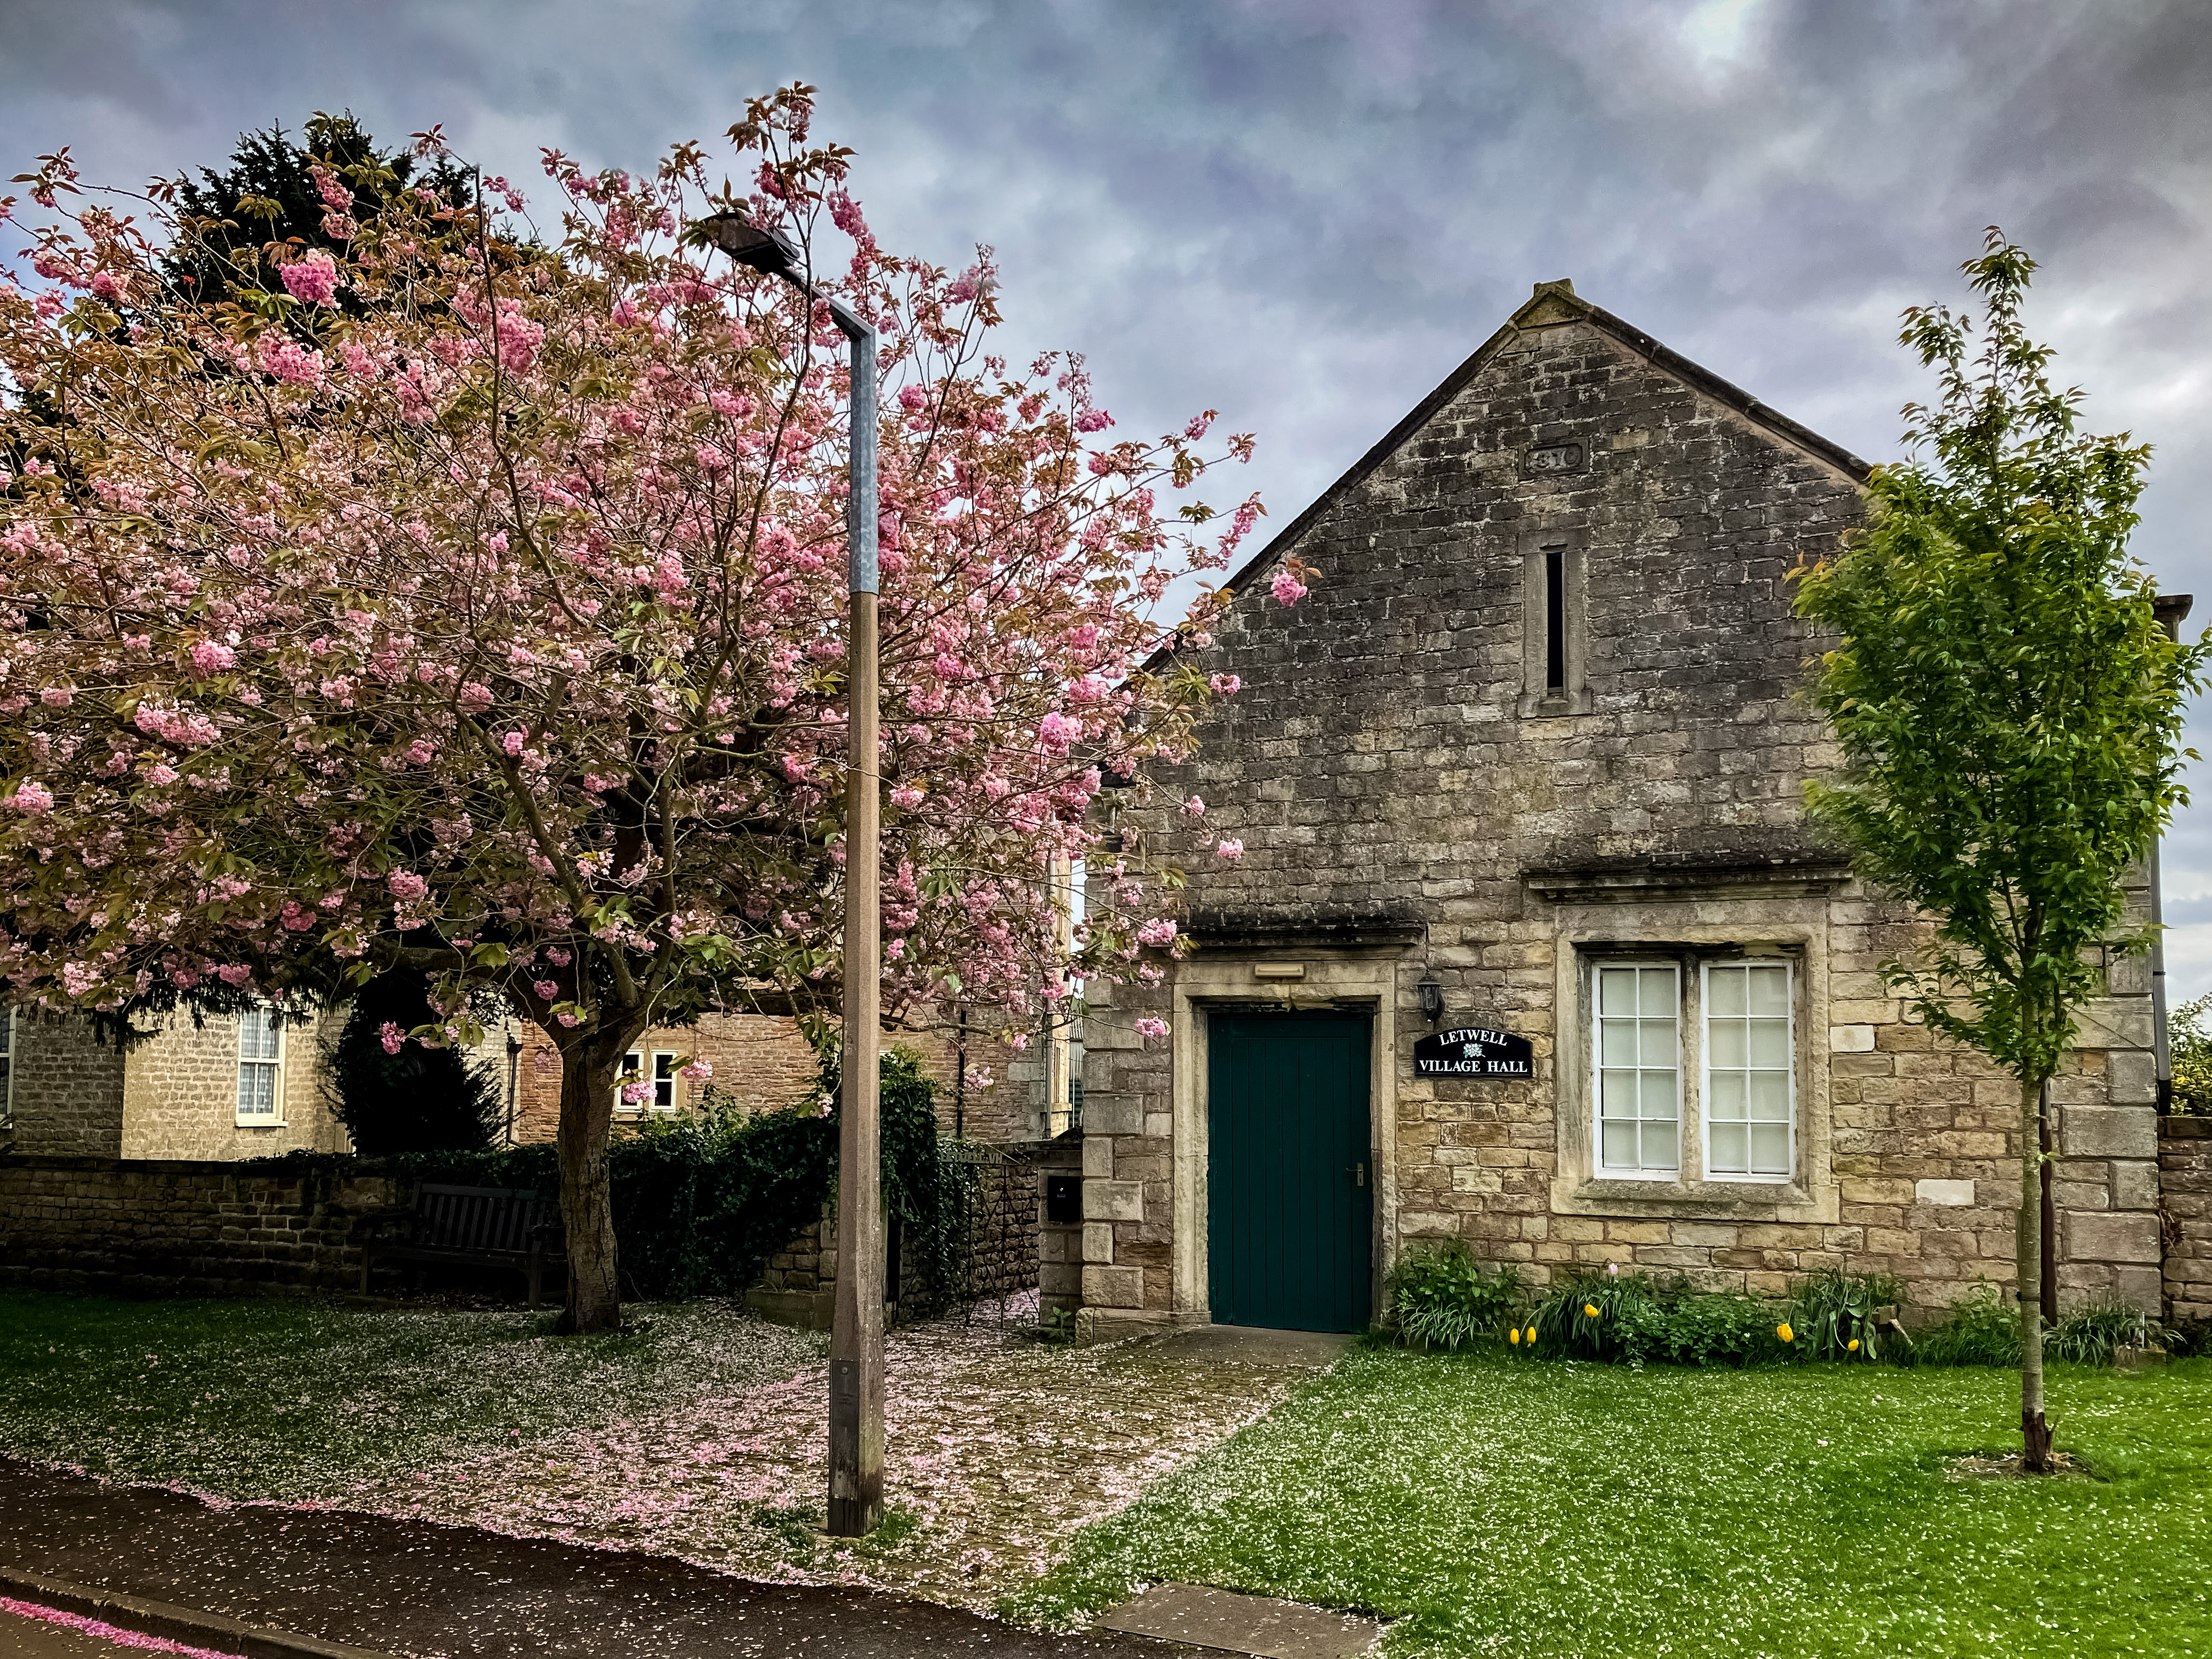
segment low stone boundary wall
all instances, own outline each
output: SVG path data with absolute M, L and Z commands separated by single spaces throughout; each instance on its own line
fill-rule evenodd
M 2159 1146 L 2165 1316 L 2169 1322 L 2212 1321 L 2212 1118 L 2167 1117 L 2160 1120 Z
M 371 1229 L 405 1201 L 405 1183 L 374 1170 L 337 1173 L 325 1168 L 230 1163 L 18 1156 L 0 1158 L 0 1284 L 68 1291 L 119 1291 L 126 1294 L 231 1296 L 354 1288 L 358 1283 L 362 1243 Z
M 969 1261 L 965 1282 L 951 1289 L 950 1299 L 957 1304 L 1001 1297 L 1037 1285 L 1040 1201 L 1037 1168 L 1040 1145 L 1024 1143 L 1001 1146 L 956 1144 L 946 1148 L 946 1155 L 969 1165 L 975 1176 L 969 1211 Z M 835 1208 L 769 1260 L 761 1283 L 746 1295 L 746 1307 L 763 1318 L 811 1328 L 829 1329 L 833 1319 L 836 1262 Z M 902 1240 L 898 1284 L 910 1284 L 923 1267 Z

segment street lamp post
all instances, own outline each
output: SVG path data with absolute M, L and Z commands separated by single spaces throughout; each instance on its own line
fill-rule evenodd
M 850 344 L 848 543 L 848 753 L 845 925 L 842 982 L 844 1012 L 835 1304 L 830 1376 L 827 1529 L 833 1536 L 863 1536 L 882 1519 L 884 1443 L 884 1310 L 885 1264 L 881 1194 L 879 1113 L 880 950 L 880 819 L 878 746 L 877 343 L 874 329 L 841 301 L 813 290 L 788 240 L 732 212 L 704 222 L 715 244 L 737 262 L 788 281 L 809 300 L 824 303 Z

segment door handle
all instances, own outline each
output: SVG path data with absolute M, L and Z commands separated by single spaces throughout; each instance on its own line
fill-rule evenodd
M 1366 1186 L 1364 1164 L 1362 1162 L 1355 1164 L 1355 1186 L 1363 1188 Z

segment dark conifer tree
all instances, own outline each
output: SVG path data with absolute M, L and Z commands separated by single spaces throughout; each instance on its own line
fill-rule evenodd
M 427 997 L 427 982 L 421 973 L 398 969 L 368 981 L 354 998 L 346 1023 L 326 1055 L 331 1108 L 347 1128 L 357 1152 L 374 1156 L 416 1152 L 480 1151 L 490 1146 L 503 1124 L 504 1108 L 500 1081 L 491 1068 L 471 1064 L 461 1052 L 406 1041 L 393 1052 L 386 1047 L 386 1025 L 404 1033 L 437 1019 Z

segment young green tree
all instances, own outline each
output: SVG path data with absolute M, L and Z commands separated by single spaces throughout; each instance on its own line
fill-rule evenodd
M 1836 781 L 1808 785 L 1809 805 L 1849 847 L 1860 872 L 1930 916 L 1935 937 L 1911 958 L 1885 963 L 1883 973 L 1929 1026 L 1986 1054 L 2018 1081 L 2022 1176 L 2014 1290 L 2022 1323 L 2024 1465 L 2049 1468 L 2042 1369 L 2039 1139 L 2043 1090 L 2075 1036 L 2075 1015 L 2101 982 L 2094 948 L 2147 949 L 2150 929 L 2126 923 L 2123 879 L 2186 796 L 2178 781 L 2184 696 L 2197 686 L 2205 647 L 2176 645 L 2154 615 L 2154 586 L 2126 550 L 2149 454 L 2148 446 L 2077 432 L 2081 392 L 2055 390 L 2045 374 L 2052 351 L 2027 338 L 2019 313 L 2036 263 L 1992 227 L 1982 254 L 1962 267 L 1985 307 L 1981 350 L 1969 359 L 1971 319 L 1939 306 L 1908 310 L 1900 340 L 1940 374 L 1939 400 L 1906 408 L 1908 460 L 1873 471 L 1870 520 L 1837 557 L 1802 574 L 1797 610 L 1840 639 L 1820 662 L 1813 696 L 1832 723 L 1844 761 Z

